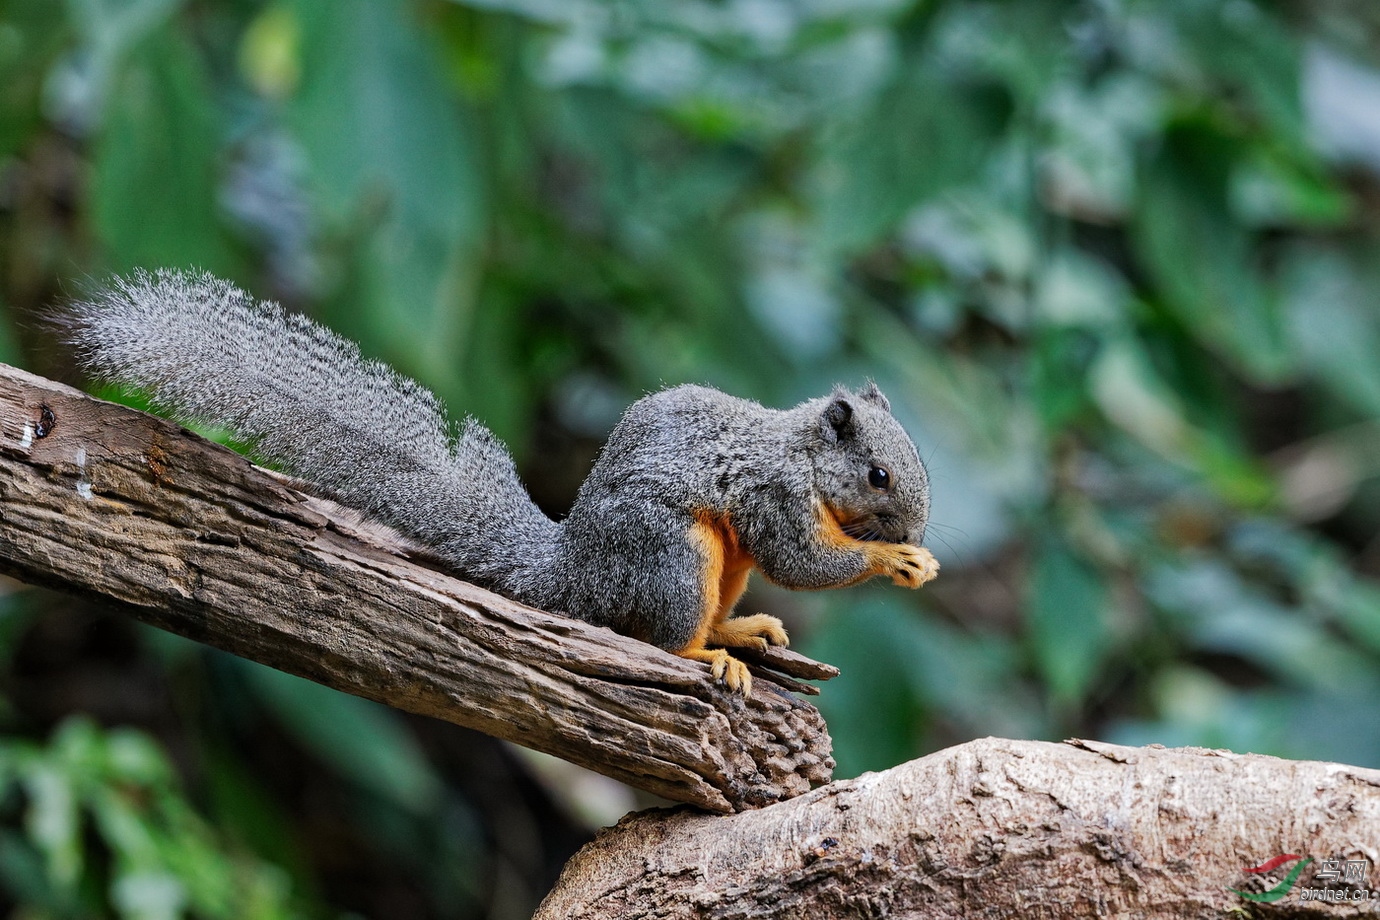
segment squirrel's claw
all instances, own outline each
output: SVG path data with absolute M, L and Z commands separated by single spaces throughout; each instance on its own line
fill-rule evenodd
M 711 667 L 711 674 L 717 680 L 722 680 L 731 691 L 741 691 L 745 698 L 750 697 L 752 686 L 752 677 L 745 664 L 741 661 L 731 656 L 724 650 L 719 649 L 720 655 Z
M 906 545 L 906 559 L 904 563 L 906 581 L 902 583 L 910 587 L 918 587 L 932 580 L 939 574 L 939 564 L 928 548 Z
M 686 649 L 677 653 L 680 657 L 709 663 L 711 677 L 716 681 L 721 681 L 732 691 L 741 691 L 745 698 L 751 696 L 752 678 L 745 664 L 732 656 L 724 649 L 708 649 L 702 648 Z
M 870 544 L 867 549 L 871 558 L 868 574 L 886 575 L 897 585 L 910 588 L 917 588 L 934 579 L 939 572 L 939 564 L 927 548 L 906 544 L 879 544 L 874 547 Z

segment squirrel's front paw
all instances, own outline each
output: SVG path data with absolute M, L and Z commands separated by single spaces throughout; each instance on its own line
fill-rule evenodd
M 708 635 L 708 642 L 728 647 L 751 648 L 765 652 L 770 645 L 785 646 L 789 644 L 789 638 L 780 619 L 761 613 L 747 616 L 729 618 L 711 628 Z
M 936 577 L 940 566 L 928 549 L 908 544 L 883 544 L 870 551 L 873 557 L 872 574 L 886 575 L 897 585 L 910 588 L 917 588 Z

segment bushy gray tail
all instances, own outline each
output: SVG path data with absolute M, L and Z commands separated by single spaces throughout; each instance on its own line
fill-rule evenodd
M 470 419 L 453 438 L 441 404 L 431 392 L 379 362 L 364 360 L 356 345 L 273 303 L 259 302 L 232 285 L 207 274 L 160 270 L 115 280 L 108 289 L 72 307 L 70 337 L 86 370 L 99 378 L 144 389 L 160 410 L 223 427 L 252 443 L 259 456 L 320 487 L 331 496 L 398 528 L 440 551 L 464 576 L 504 591 L 517 559 L 535 563 L 551 551 L 559 527 L 536 508 L 520 483 L 510 455 L 488 430 Z

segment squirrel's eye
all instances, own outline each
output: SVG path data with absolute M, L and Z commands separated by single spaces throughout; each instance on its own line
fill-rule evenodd
M 868 473 L 868 481 L 871 486 L 879 490 L 885 491 L 890 489 L 892 482 L 892 478 L 890 472 L 883 466 L 873 465 Z

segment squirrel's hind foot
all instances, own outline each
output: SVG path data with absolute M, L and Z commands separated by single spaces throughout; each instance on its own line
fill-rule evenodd
M 680 657 L 709 663 L 712 678 L 717 681 L 721 681 L 732 691 L 741 691 L 745 699 L 751 696 L 752 678 L 745 664 L 732 656 L 724 649 L 708 649 L 701 647 L 686 649 L 676 653 Z
M 777 618 L 762 613 L 728 619 L 711 626 L 703 639 L 675 653 L 680 657 L 709 663 L 712 679 L 721 681 L 732 691 L 741 691 L 745 699 L 751 695 L 752 678 L 746 664 L 731 656 L 725 648 L 704 648 L 704 642 L 732 648 L 750 648 L 764 651 L 771 645 L 786 646 L 790 641 L 782 622 Z

